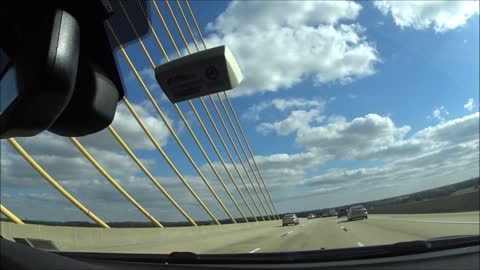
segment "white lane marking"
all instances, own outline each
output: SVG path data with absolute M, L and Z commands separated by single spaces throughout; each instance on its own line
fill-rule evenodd
M 293 232 L 293 230 L 288 232 L 286 233 L 289 234 Z
M 343 228 L 344 230 L 344 226 L 340 226 L 342 230 Z
M 363 247 L 365 245 L 360 242 L 357 242 L 357 244 L 359 247 Z
M 420 220 L 402 219 L 388 218 L 384 218 L 370 217 L 373 219 L 393 220 L 398 221 L 404 221 L 417 222 L 432 223 L 436 223 L 455 224 L 480 224 L 480 222 L 466 221 L 444 221 L 426 220 Z
M 253 250 L 248 253 L 254 253 L 262 248 L 257 248 Z

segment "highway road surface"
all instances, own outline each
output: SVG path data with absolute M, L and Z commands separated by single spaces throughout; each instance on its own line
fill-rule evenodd
M 404 241 L 408 241 L 455 235 L 480 234 L 479 212 L 465 212 L 463 213 L 433 214 L 399 215 L 370 215 L 367 220 L 348 221 L 344 218 L 329 217 L 310 220 L 301 219 L 299 225 L 282 226 L 281 221 L 273 221 L 215 226 L 188 227 L 159 229 L 155 228 L 127 228 L 119 229 L 62 227 L 35 225 L 20 225 L 2 222 L 0 232 L 5 238 L 10 239 L 14 237 L 27 237 L 52 240 L 60 250 L 69 251 L 146 253 L 169 253 L 175 251 L 189 251 L 199 253 L 256 253 L 313 250 L 388 244 Z
M 337 219 L 336 217 L 312 219 L 314 220 L 301 219 L 300 225 L 284 227 L 280 224 L 273 226 L 267 231 L 252 238 L 247 238 L 232 245 L 228 245 L 215 249 L 205 250 L 206 253 L 245 253 L 294 251 L 326 249 L 387 244 L 403 241 L 407 241 L 454 235 L 473 234 L 480 234 L 479 212 L 470 212 L 468 213 L 441 214 L 401 215 L 370 215 L 367 220 L 360 220 L 348 221 L 344 218 Z

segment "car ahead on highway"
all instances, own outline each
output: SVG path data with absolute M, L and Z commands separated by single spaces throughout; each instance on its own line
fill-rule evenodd
M 366 219 L 368 218 L 368 214 L 367 210 L 364 206 L 360 205 L 358 205 L 350 208 L 347 214 L 347 218 L 349 222 L 350 221 L 354 219 Z
M 338 210 L 337 214 L 337 218 L 344 217 L 342 216 L 347 216 L 347 209 L 343 208 L 342 208 Z
M 290 225 L 288 224 L 298 225 L 299 223 L 299 218 L 295 215 L 297 214 L 287 214 L 283 216 L 282 221 L 282 225 L 285 226 Z
M 309 214 L 307 217 L 307 219 L 315 219 L 316 217 L 316 215 L 314 214 Z
M 326 211 L 324 212 L 323 212 L 321 216 L 324 217 L 328 217 L 329 215 L 330 214 Z

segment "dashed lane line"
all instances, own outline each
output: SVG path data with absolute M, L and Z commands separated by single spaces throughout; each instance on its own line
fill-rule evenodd
M 250 251 L 249 253 L 254 253 L 262 248 L 257 248 L 255 249 Z

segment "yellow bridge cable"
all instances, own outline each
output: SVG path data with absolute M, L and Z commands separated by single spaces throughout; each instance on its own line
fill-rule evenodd
M 222 106 L 223 110 L 227 116 L 228 122 L 229 122 L 234 134 L 240 146 L 240 150 L 242 150 L 243 156 L 244 156 L 247 163 L 250 168 L 257 184 L 270 212 L 275 219 L 275 214 L 270 207 L 270 206 L 264 192 L 263 193 L 262 187 L 259 182 L 254 170 L 253 169 L 252 165 L 251 165 L 241 141 L 236 130 L 229 113 L 228 114 L 227 108 L 224 103 L 221 96 L 217 93 L 217 96 L 220 101 L 220 103 Z M 260 204 L 261 202 L 263 209 L 267 212 L 264 205 L 262 200 L 259 195 Z M 252 185 L 255 192 L 257 192 L 254 185 L 252 180 L 248 177 Z M 246 168 L 244 168 L 245 170 L 246 172 Z M 258 197 L 258 192 L 257 195 Z
M 248 188 L 248 187 L 235 162 L 233 158 L 230 154 L 228 150 L 227 149 L 227 153 L 229 157 L 231 162 L 240 178 L 250 198 L 254 204 L 254 205 L 261 217 L 264 222 L 266 220 L 265 219 L 253 197 L 251 193 Z M 238 152 L 232 138 L 224 121 L 217 106 L 214 101 L 214 100 L 210 94 L 209 98 L 215 110 L 226 133 L 229 140 L 238 156 Z
M 138 158 L 128 146 L 121 138 L 112 126 L 109 126 L 108 129 L 113 136 L 122 147 L 137 165 L 145 174 L 151 181 L 164 195 L 174 206 L 193 226 L 198 226 L 195 222 L 178 204 L 173 198 L 161 185 L 157 180 L 149 171 Z M 129 106 L 128 100 L 124 99 L 125 103 L 128 104 L 129 110 L 131 106 Z M 135 111 L 135 115 L 138 116 Z M 142 124 L 143 126 L 143 121 Z
M 170 160 L 166 154 L 157 142 L 151 133 L 145 125 L 134 109 L 128 101 L 128 100 L 125 96 L 123 100 L 127 107 L 136 120 L 142 128 L 147 136 L 151 141 L 154 145 L 158 151 L 167 162 L 167 163 L 177 175 L 182 182 L 185 186 L 199 203 L 216 224 L 220 225 L 220 223 L 213 214 L 198 196 L 178 170 Z M 141 78 L 138 72 L 133 65 L 125 51 L 121 45 L 110 24 L 106 21 L 106 25 L 110 30 L 117 42 L 118 42 L 119 48 L 127 63 L 131 69 L 137 79 L 143 88 L 148 90 L 145 84 Z
M 254 191 L 257 196 L 264 211 L 268 219 L 271 220 L 271 218 L 267 211 L 259 194 L 252 179 L 251 178 L 246 167 L 245 166 L 243 161 L 233 140 L 232 138 L 231 142 L 233 146 L 235 152 L 246 174 L 249 181 L 252 186 Z M 226 109 L 225 105 L 219 95 L 217 93 L 217 96 L 223 109 L 223 110 L 227 117 L 227 119 L 238 141 L 238 136 L 232 122 L 227 110 Z
M 69 138 L 70 140 L 75 146 L 89 161 L 118 191 L 144 215 L 154 223 L 157 227 L 163 228 L 164 226 L 147 211 L 127 192 L 123 188 L 120 184 L 118 184 L 116 180 L 112 178 L 110 174 L 98 163 L 76 138 Z
M 13 147 L 32 167 L 48 182 L 73 204 L 99 225 L 105 228 L 110 228 L 106 223 L 99 218 L 82 204 L 67 191 L 38 164 L 13 138 L 9 138 L 8 141 Z
M 177 30 L 180 35 L 189 54 L 191 54 L 191 52 L 187 43 L 184 37 L 183 33 L 173 12 L 167 0 L 163 1 L 165 2 L 171 15 L 174 22 Z M 195 47 L 199 50 L 196 40 L 190 27 L 179 1 L 177 1 L 177 5 L 179 9 L 185 24 L 188 29 L 192 39 L 194 41 Z M 189 102 L 190 106 L 191 106 L 193 111 L 196 112 L 196 110 L 192 102 L 190 100 Z M 172 43 L 175 43 L 172 37 L 171 36 L 170 31 L 167 31 L 167 32 Z M 181 54 L 180 53 L 177 49 L 177 53 L 180 58 Z M 202 96 L 199 100 L 203 100 Z M 177 48 L 176 44 L 174 48 Z M 208 109 L 206 109 L 206 110 L 208 114 Z M 246 187 L 248 191 L 248 186 L 246 186 Z M 224 166 L 226 166 L 225 163 Z M 221 135 L 220 138 L 221 140 Z M 262 205 L 263 207 L 263 202 Z
M 248 220 L 241 209 L 238 205 L 228 188 L 225 184 L 222 178 L 209 158 L 206 152 L 198 140 L 195 134 L 189 125 L 179 107 L 175 104 L 174 106 L 178 113 L 180 117 L 184 123 L 199 149 L 224 189 L 229 197 L 232 201 L 235 206 L 246 222 L 248 222 Z M 179 50 L 175 43 L 167 26 L 164 24 L 166 28 L 167 32 L 172 43 L 176 49 L 177 54 L 180 58 L 181 55 Z M 159 40 L 157 43 L 166 61 L 170 61 L 168 56 L 163 49 L 162 51 L 163 46 Z M 145 19 L 149 21 L 146 13 L 141 5 L 139 0 L 138 1 L 139 5 Z M 149 27 L 151 32 L 156 36 L 157 36 L 156 32 L 152 25 L 149 22 Z M 205 129 L 204 123 L 200 121 L 200 125 Z M 164 22 L 163 15 L 160 21 Z M 191 106 L 194 104 L 190 101 L 188 101 Z M 233 217 L 231 217 L 233 222 L 236 223 Z M 194 108 L 194 113 L 198 114 L 195 109 Z M 158 14 L 162 15 L 158 9 Z M 126 14 L 127 18 L 128 20 L 128 14 Z
M 168 9 L 170 14 L 171 14 L 172 18 L 177 29 L 180 29 L 180 27 L 176 18 L 174 15 L 173 11 L 168 1 L 169 0 L 164 0 L 164 2 L 166 5 Z M 183 32 L 179 31 L 179 33 L 183 42 L 184 43 L 189 54 L 191 53 L 191 51 L 186 40 L 184 34 L 183 36 Z M 198 47 L 195 43 L 198 52 L 199 48 Z M 155 2 L 154 0 L 153 2 Z
M 198 52 L 199 48 L 192 30 L 183 10 L 179 1 L 180 0 L 176 0 L 177 5 L 180 12 L 182 16 L 184 22 L 197 49 Z M 267 206 L 272 214 L 273 218 L 275 219 L 274 213 L 273 212 L 269 205 L 265 195 L 258 180 L 248 159 L 246 156 L 245 152 L 235 130 L 234 128 L 234 130 L 235 134 L 238 140 L 246 158 L 249 166 L 251 169 L 254 175 L 256 181 L 265 200 L 267 204 Z M 248 177 L 256 194 L 260 201 L 262 207 L 265 211 L 269 220 L 271 220 L 271 219 L 256 189 L 253 183 L 248 175 L 248 172 L 246 171 Z M 178 23 L 177 25 L 177 29 L 181 34 L 181 30 L 178 26 Z M 227 111 L 225 111 L 229 120 L 230 122 L 230 118 Z M 171 15 L 174 17 L 174 14 Z M 217 92 L 218 97 L 220 97 L 218 94 Z M 232 127 L 233 129 L 233 124 Z
M 251 157 L 258 174 L 264 187 L 266 191 L 272 206 L 278 219 L 280 219 L 279 215 L 278 217 L 278 212 L 276 208 L 270 193 L 266 185 L 260 170 L 255 160 L 255 158 L 247 139 L 245 134 L 234 109 L 233 110 L 233 105 L 230 100 L 228 96 L 228 95 L 225 94 L 226 99 L 229 104 L 231 110 L 234 117 L 236 121 L 243 138 Z
M 221 142 L 229 158 L 242 181 L 245 185 L 245 183 L 237 168 L 231 155 L 225 142 L 221 136 L 221 134 L 215 122 L 208 109 L 206 104 L 202 98 L 200 98 L 200 101 L 207 114 L 208 118 Z M 231 180 L 242 199 L 255 221 L 258 221 L 256 215 L 254 214 L 247 201 L 239 187 L 235 181 L 228 167 L 221 156 L 219 155 L 220 160 L 221 160 L 224 167 Z M 214 149 L 218 150 L 216 147 Z M 246 184 L 245 186 L 247 189 Z M 248 193 L 248 188 L 247 191 Z
M 148 89 L 149 88 L 143 87 L 144 91 L 152 104 L 155 108 L 159 114 L 172 135 L 175 139 L 187 158 L 190 162 L 205 184 L 214 197 L 233 222 L 233 223 L 237 223 L 235 219 L 230 213 L 208 181 L 198 166 L 194 161 L 178 137 L 161 110 Z M 152 69 L 156 68 L 148 52 L 129 17 L 127 12 L 124 8 L 120 1 L 119 2 L 128 21 L 131 27 L 137 38 L 138 42 L 150 64 Z M 197 138 L 196 137 L 179 107 L 175 103 L 174 106 L 182 120 L 192 136 L 195 142 L 208 162 L 211 164 L 211 162 L 208 157 Z M 135 68 L 132 63 L 131 67 Z
M 168 9 L 176 27 L 178 32 L 182 38 L 182 40 L 189 54 L 191 54 L 191 52 L 190 50 L 187 42 L 179 25 L 175 15 L 172 10 L 168 1 L 169 0 L 164 0 L 165 3 Z M 192 33 L 192 38 L 198 51 L 199 49 L 194 36 L 193 35 L 192 31 L 190 30 L 191 35 Z M 188 22 L 186 21 L 185 22 L 188 29 L 189 27 Z M 180 9 L 181 12 L 184 12 L 182 11 L 184 10 Z M 183 16 L 184 19 L 187 19 L 185 18 L 187 17 Z M 177 4 L 179 4 L 178 1 Z
M 217 148 L 213 141 L 200 116 L 198 113 L 195 109 L 192 102 L 188 102 L 191 107 L 197 120 L 200 124 L 208 140 L 212 146 L 215 152 L 227 170 L 226 165 Z M 249 221 L 248 220 L 244 214 L 240 207 L 227 187 L 213 164 L 211 166 L 213 171 L 220 180 L 221 183 L 224 188 L 234 204 L 247 223 Z M 230 173 L 228 170 L 228 174 L 232 175 Z
M 17 224 L 23 224 L 25 223 L 21 220 L 15 215 L 11 212 L 4 206 L 0 203 L 0 212 L 6 216 L 9 219 L 13 222 Z
M 256 163 L 255 158 L 241 126 L 232 104 L 226 92 L 224 92 L 224 94 L 227 100 L 238 125 L 246 144 L 258 173 L 264 186 L 266 190 L 273 208 L 274 208 L 275 212 L 277 216 L 277 220 L 281 218 L 278 216 L 278 212 L 276 208 L 270 193 L 260 172 L 260 170 Z M 199 35 L 203 45 L 206 50 L 207 48 L 206 43 L 195 17 L 192 10 L 188 0 L 184 0 L 185 3 Z
M 247 223 L 248 220 L 241 209 L 236 202 L 228 188 L 225 184 L 223 180 L 218 173 L 218 172 L 211 162 L 208 162 L 210 166 L 219 180 L 222 186 L 236 207 L 239 212 Z M 181 56 L 180 51 L 179 51 L 167 26 L 164 22 L 163 17 L 157 7 L 157 11 L 167 33 L 179 57 Z M 157 44 L 159 47 L 167 62 L 169 58 L 165 51 L 160 48 L 164 48 L 159 40 Z M 142 12 L 147 21 L 149 22 L 148 18 L 146 13 L 140 3 L 140 0 L 138 0 L 139 5 Z M 157 36 L 153 27 L 150 23 L 149 23 L 149 27 L 154 36 Z M 202 121 L 199 119 L 200 124 L 205 131 L 206 129 Z M 193 106 L 193 110 L 196 115 L 198 115 L 197 111 L 196 111 Z M 212 145 L 215 149 L 215 144 L 212 144 L 211 138 L 209 138 Z M 191 106 L 194 104 L 190 101 L 188 101 Z M 205 153 L 206 159 L 209 160 Z M 207 132 L 207 136 L 209 136 L 208 134 Z
M 184 22 L 187 27 L 188 30 L 193 41 L 197 51 L 200 51 L 200 49 L 197 43 L 194 35 L 190 27 L 184 12 L 180 3 L 179 0 L 176 0 L 176 3 L 182 17 Z M 168 0 L 166 0 L 165 1 L 168 5 Z M 178 28 L 179 30 L 180 32 L 180 28 Z M 176 19 L 175 20 L 176 22 Z

